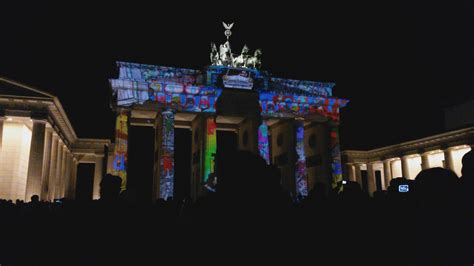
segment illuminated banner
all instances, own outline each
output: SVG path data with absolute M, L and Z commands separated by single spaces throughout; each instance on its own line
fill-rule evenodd
M 116 127 L 115 131 L 116 133 L 115 140 L 114 153 L 113 170 L 113 174 L 118 176 L 122 179 L 121 188 L 122 191 L 126 189 L 127 179 L 127 160 L 128 152 L 127 154 L 128 146 L 128 117 L 126 113 L 121 113 L 117 116 L 116 123 Z

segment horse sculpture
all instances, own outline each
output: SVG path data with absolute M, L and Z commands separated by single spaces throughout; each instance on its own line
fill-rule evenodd
M 214 43 L 211 43 L 211 48 L 210 59 L 212 66 L 219 66 L 236 67 L 249 68 L 260 69 L 261 65 L 261 59 L 262 53 L 261 49 L 256 49 L 253 56 L 249 56 L 249 49 L 245 44 L 240 55 L 234 58 L 234 56 L 231 51 L 230 44 L 228 41 L 219 46 L 219 51 Z
M 250 67 L 256 69 L 260 69 L 261 65 L 261 57 L 262 53 L 261 49 L 256 49 L 254 53 L 254 56 L 250 57 L 247 61 L 247 67 Z
M 240 55 L 234 59 L 234 63 L 233 61 L 235 67 L 247 67 L 248 63 L 248 60 L 250 56 L 248 55 L 249 49 L 245 44 L 242 50 L 241 55 Z

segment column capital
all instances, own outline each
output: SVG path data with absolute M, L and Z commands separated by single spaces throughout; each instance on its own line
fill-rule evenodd
M 420 156 L 429 156 L 431 152 L 432 151 L 427 151 L 424 150 L 418 154 L 420 154 Z
M 443 152 L 452 152 L 450 151 L 454 150 L 455 147 L 445 146 L 447 147 L 443 147 Z
M 33 123 L 44 124 L 46 125 L 48 122 L 46 119 L 35 119 L 31 118 L 31 120 Z
M 31 111 L 30 117 L 31 119 L 36 120 L 47 120 L 48 118 L 48 114 L 45 112 L 41 112 L 33 111 L 32 113 Z

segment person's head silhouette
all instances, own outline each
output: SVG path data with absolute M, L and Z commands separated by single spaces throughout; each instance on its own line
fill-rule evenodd
M 32 203 L 36 203 L 39 202 L 39 196 L 38 195 L 35 195 L 31 196 L 31 201 Z
M 100 192 L 101 200 L 118 200 L 120 192 L 121 186 L 121 178 L 110 174 L 106 174 L 102 179 L 100 185 Z
M 454 200 L 457 193 L 458 185 L 458 178 L 455 173 L 447 169 L 438 167 L 421 171 L 415 178 L 415 193 L 417 198 L 421 203 L 430 205 L 435 206 L 441 206 L 441 203 L 446 204 L 450 204 L 452 200 Z

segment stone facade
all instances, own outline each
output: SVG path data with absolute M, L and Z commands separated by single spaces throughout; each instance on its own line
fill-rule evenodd
M 98 198 L 99 185 L 103 170 L 104 146 L 110 145 L 110 140 L 92 139 L 82 139 L 77 137 L 57 97 L 23 84 L 0 77 L 0 199 L 29 201 L 32 195 L 38 195 L 41 200 L 50 201 L 56 198 L 74 198 L 77 168 L 77 163 L 88 162 L 95 162 L 94 193 L 94 198 Z
M 402 143 L 367 151 L 362 151 L 348 150 L 342 152 L 342 158 L 344 166 L 345 179 L 359 182 L 365 190 L 371 194 L 377 190 L 386 190 L 392 178 L 403 177 L 409 179 L 415 179 L 416 175 L 422 170 L 437 167 L 447 168 L 453 171 L 460 177 L 462 165 L 461 161 L 464 154 L 471 150 L 474 143 L 474 127 L 468 127 L 466 128 L 452 131 L 417 140 Z

